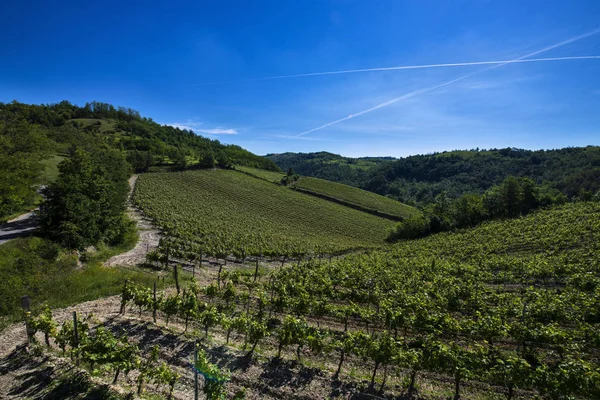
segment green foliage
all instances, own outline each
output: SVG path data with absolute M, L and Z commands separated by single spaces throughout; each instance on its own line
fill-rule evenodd
M 198 372 L 204 377 L 204 382 L 203 391 L 208 400 L 224 400 L 226 395 L 225 384 L 230 378 L 229 372 L 220 370 L 217 365 L 210 363 L 204 350 L 198 347 L 197 348 L 197 360 L 194 366 Z
M 386 239 L 387 241 L 392 242 L 405 239 L 412 239 L 424 236 L 429 232 L 429 220 L 423 215 L 414 215 L 404 219 L 401 223 L 399 223 L 391 230 L 390 230 Z
M 327 196 L 355 205 L 371 210 L 399 217 L 407 217 L 414 214 L 418 214 L 419 210 L 401 203 L 393 199 L 350 186 L 317 178 L 307 177 L 303 177 L 295 183 L 295 187 Z
M 108 147 L 125 151 L 131 164 L 137 172 L 142 172 L 154 165 L 172 165 L 178 168 L 183 168 L 197 160 L 202 161 L 202 155 L 206 153 L 222 153 L 221 164 L 226 166 L 234 164 L 279 171 L 278 167 L 270 160 L 253 154 L 235 145 L 224 145 L 217 141 L 200 136 L 189 130 L 159 124 L 148 118 L 144 118 L 135 110 L 94 101 L 82 107 L 63 101 L 57 104 L 41 105 L 30 105 L 14 102 L 7 104 L 0 103 L 0 118 L 23 119 L 31 126 L 38 125 L 47 130 L 48 136 L 62 148 L 74 145 L 81 147 Z
M 69 248 L 80 249 L 103 242 L 114 244 L 122 242 L 127 230 L 127 222 L 124 216 L 128 170 L 124 160 L 119 164 L 119 155 L 112 152 L 105 154 L 101 153 L 95 156 L 96 160 L 103 160 L 94 162 L 90 154 L 77 149 L 72 157 L 62 162 L 59 166 L 60 174 L 57 180 L 44 191 L 46 199 L 40 207 L 40 224 L 43 234 Z M 111 164 L 111 173 L 107 172 L 109 163 Z
M 156 276 L 140 271 L 103 267 L 100 263 L 77 269 L 77 260 L 72 254 L 61 251 L 55 243 L 35 237 L 26 239 L 19 239 L 0 245 L 0 293 L 0 315 L 8 316 L 13 320 L 20 320 L 20 297 L 28 294 L 33 305 L 45 303 L 51 307 L 64 307 L 98 298 L 121 293 L 125 279 L 148 286 L 156 280 Z M 166 280 L 164 284 L 171 284 L 173 280 Z
M 45 157 L 44 153 L 49 147 L 48 141 L 44 133 L 39 127 L 28 124 L 23 118 L 14 117 L 0 109 L 0 173 L 2 177 L 0 181 L 0 221 L 4 217 L 12 214 L 26 206 L 31 206 L 36 198 L 36 185 L 43 170 L 43 165 L 39 162 Z
M 510 176 L 499 185 L 492 187 L 485 192 L 483 196 L 478 194 L 465 194 L 454 200 L 449 199 L 444 191 L 435 197 L 435 202 L 427 208 L 424 216 L 414 216 L 405 220 L 397 225 L 389 234 L 387 240 L 394 241 L 405 239 L 412 239 L 454 228 L 458 228 L 474 226 L 487 219 L 496 218 L 515 217 L 526 214 L 541 206 L 547 206 L 553 204 L 562 204 L 566 201 L 565 197 L 553 191 L 537 185 L 529 178 L 517 178 Z
M 171 239 L 171 254 L 199 254 L 212 255 L 222 258 L 227 254 L 302 256 L 310 251 L 331 253 L 356 248 L 374 246 L 383 243 L 386 229 L 392 225 L 390 221 L 343 206 L 268 183 L 231 170 L 204 170 L 179 173 L 163 173 L 143 175 L 138 178 L 135 195 L 137 205 L 167 231 Z
M 400 159 L 386 158 L 373 158 L 351 159 L 328 153 L 288 153 L 266 155 L 285 171 L 291 166 L 299 174 L 342 183 L 394 198 L 405 204 L 425 206 L 432 203 L 437 195 L 444 191 L 451 198 L 456 198 L 469 193 L 481 194 L 491 187 L 499 184 L 509 176 L 528 177 L 538 184 L 546 184 L 549 189 L 557 189 L 569 198 L 576 196 L 583 189 L 595 194 L 600 188 L 600 169 L 598 162 L 600 158 L 600 147 L 594 146 L 533 151 L 511 148 L 483 150 L 454 151 L 412 156 Z

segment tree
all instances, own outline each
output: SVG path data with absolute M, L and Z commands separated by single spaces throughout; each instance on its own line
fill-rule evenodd
M 10 214 L 27 204 L 33 204 L 36 191 L 34 184 L 41 173 L 43 168 L 39 161 L 44 157 L 43 152 L 47 146 L 47 140 L 43 132 L 38 128 L 28 124 L 25 120 L 20 119 L 14 120 L 3 114 L 0 109 L 0 169 L 2 177 L 0 181 L 0 218 Z
M 76 150 L 71 158 L 67 159 L 59 164 L 60 173 L 57 181 L 47 187 L 44 192 L 46 199 L 40 207 L 40 225 L 43 233 L 51 239 L 60 243 L 68 248 L 81 250 L 88 246 L 104 242 L 115 244 L 122 241 L 128 226 L 124 214 L 126 194 L 122 190 L 117 190 L 116 183 L 110 180 L 110 176 L 102 166 L 94 162 L 90 154 L 84 151 Z
M 215 167 L 216 159 L 215 161 L 215 156 L 212 150 L 209 149 L 200 153 L 199 154 L 199 158 L 198 167 L 201 168 L 210 169 Z
M 427 220 L 424 216 L 419 214 L 420 215 L 412 215 L 406 218 L 395 226 L 388 234 L 386 240 L 391 242 L 404 239 L 414 239 L 423 236 L 427 233 L 429 224 Z
M 455 225 L 460 227 L 467 226 L 472 226 L 484 219 L 486 212 L 483 204 L 483 200 L 481 196 L 476 194 L 466 194 L 456 200 L 453 205 L 453 212 Z
M 231 166 L 231 162 L 225 151 L 222 150 L 217 153 L 216 160 L 217 166 L 224 169 L 232 167 Z

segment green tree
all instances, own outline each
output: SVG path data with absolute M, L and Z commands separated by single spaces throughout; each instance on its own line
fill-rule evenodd
M 454 222 L 456 226 L 462 227 L 463 226 L 472 226 L 478 223 L 485 218 L 486 213 L 482 198 L 480 195 L 474 194 L 466 194 L 456 200 L 453 205 Z
M 34 185 L 42 171 L 42 166 L 39 161 L 44 157 L 43 151 L 48 146 L 46 137 L 42 130 L 37 127 L 30 125 L 25 121 L 20 119 L 14 120 L 0 111 L 0 169 L 1 173 L 0 186 L 0 218 L 13 213 L 25 205 L 33 203 L 36 194 Z
M 102 166 L 92 161 L 90 154 L 80 150 L 76 150 L 71 158 L 67 159 L 59 164 L 59 178 L 44 191 L 46 199 L 40 207 L 40 225 L 43 233 L 53 240 L 69 248 L 80 249 L 103 242 L 114 244 L 122 241 L 127 229 L 127 224 L 124 214 L 124 208 L 125 196 L 122 189 L 116 190 L 115 185 L 110 176 Z

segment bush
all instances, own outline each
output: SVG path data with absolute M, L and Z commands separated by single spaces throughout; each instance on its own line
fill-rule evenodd
M 405 219 L 394 227 L 389 233 L 385 241 L 392 242 L 404 239 L 412 239 L 424 236 L 429 233 L 430 220 L 422 215 L 414 215 Z

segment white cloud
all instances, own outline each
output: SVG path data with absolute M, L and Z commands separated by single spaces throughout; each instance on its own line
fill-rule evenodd
M 271 135 L 267 136 L 270 137 L 282 139 L 298 139 L 312 141 L 335 141 L 337 140 L 325 138 L 305 137 L 296 137 L 292 135 L 285 135 L 277 134 L 275 135 Z
M 194 121 L 189 120 L 185 122 L 180 122 L 164 123 L 164 125 L 166 125 L 170 126 L 184 130 L 193 130 L 197 127 L 201 125 L 202 124 Z
M 236 129 L 232 129 L 232 128 L 228 129 L 218 128 L 214 128 L 212 129 L 194 129 L 195 132 L 204 133 L 210 135 L 218 135 L 222 134 L 227 135 L 235 135 L 239 133 Z
M 179 122 L 165 123 L 164 125 L 170 126 L 184 130 L 188 130 L 193 131 L 196 133 L 201 133 L 209 135 L 235 135 L 239 133 L 237 129 L 231 128 L 226 129 L 221 127 L 213 128 L 200 128 L 204 123 L 193 121 L 194 120 L 189 120 L 185 122 Z

